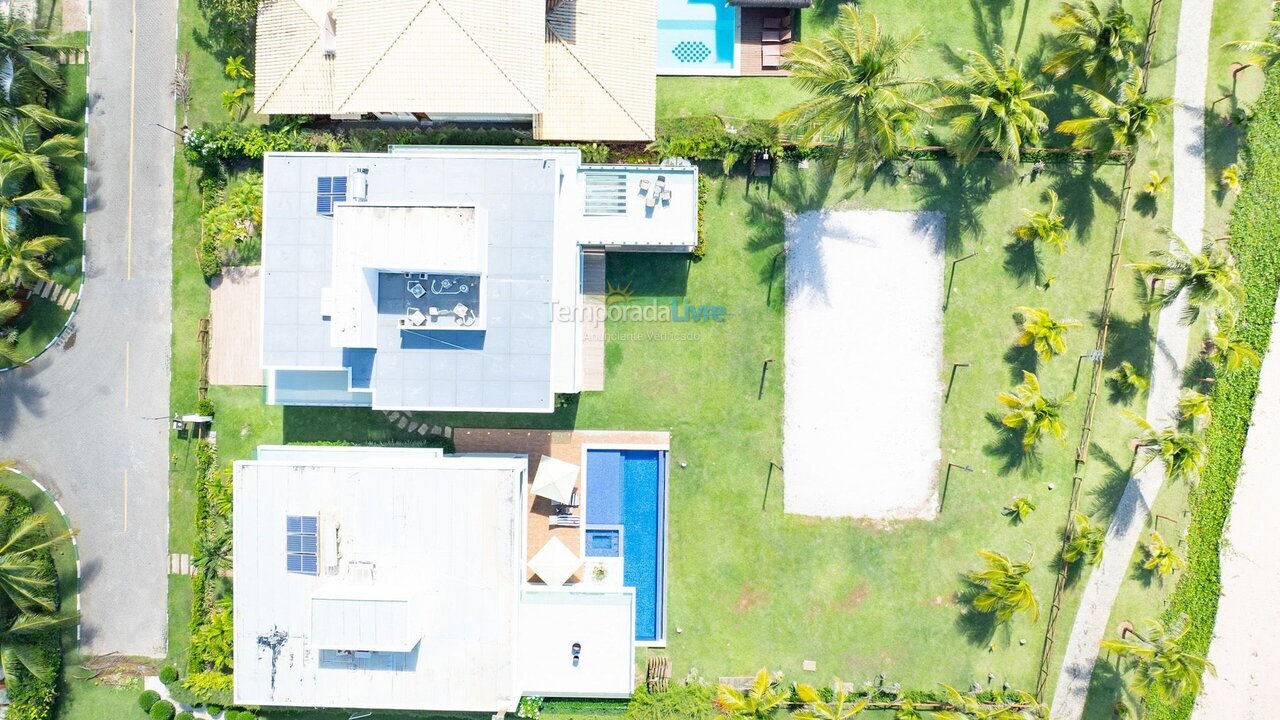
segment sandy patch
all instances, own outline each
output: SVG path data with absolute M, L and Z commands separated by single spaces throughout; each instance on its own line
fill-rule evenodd
M 817 516 L 883 519 L 935 518 L 937 507 L 937 468 L 941 458 L 940 441 L 942 328 L 943 220 L 941 214 L 877 211 L 810 212 L 791 219 L 787 231 L 786 366 L 784 440 L 784 501 L 786 513 Z

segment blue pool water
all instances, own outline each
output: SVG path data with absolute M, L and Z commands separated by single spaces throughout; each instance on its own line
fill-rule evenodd
M 608 533 L 618 530 L 595 526 L 622 526 L 620 543 L 623 556 L 624 585 L 635 588 L 637 641 L 655 641 L 665 638 L 664 626 L 666 453 L 661 451 L 617 450 L 588 450 L 586 473 L 587 483 L 586 515 L 588 556 L 598 539 L 603 551 Z
M 657 69 L 659 75 L 704 74 L 731 74 L 735 67 L 735 50 L 737 30 L 737 8 L 729 6 L 722 0 L 658 0 L 657 53 Z

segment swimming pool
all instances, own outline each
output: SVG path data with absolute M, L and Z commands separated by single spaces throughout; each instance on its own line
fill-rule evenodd
M 665 641 L 665 554 L 666 452 L 657 450 L 606 450 L 588 449 L 586 465 L 586 518 L 587 554 L 608 557 L 608 553 L 620 551 L 623 559 L 623 585 L 635 588 L 635 638 L 637 642 L 659 643 Z
M 724 0 L 658 0 L 657 53 L 657 71 L 659 75 L 736 75 L 737 8 L 725 4 Z

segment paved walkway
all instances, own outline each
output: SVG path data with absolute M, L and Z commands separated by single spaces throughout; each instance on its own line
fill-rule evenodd
M 1259 391 L 1220 553 L 1222 592 L 1209 658 L 1217 670 L 1217 677 L 1205 674 L 1204 687 L 1193 712 L 1194 720 L 1260 720 L 1273 717 L 1280 702 L 1280 683 L 1275 682 L 1280 669 L 1280 646 L 1274 642 L 1274 629 L 1280 626 L 1280 605 L 1275 599 L 1280 587 L 1280 544 L 1276 543 L 1274 509 L 1280 506 L 1280 483 L 1275 482 L 1275 469 L 1280 466 L 1280 355 L 1270 351 L 1262 367 Z M 1273 322 L 1273 338 L 1278 327 Z
M 1080 720 L 1083 711 L 1092 673 L 1119 588 L 1129 572 L 1132 555 L 1163 481 L 1163 464 L 1155 460 L 1130 479 L 1107 532 L 1103 559 L 1090 573 L 1066 650 L 1051 708 L 1053 720 Z M 1173 230 L 1195 251 L 1200 249 L 1204 226 L 1206 189 L 1204 170 L 1204 97 L 1206 91 L 1210 19 L 1213 0 L 1183 0 L 1178 27 L 1174 102 Z M 1152 382 L 1145 418 L 1157 427 L 1168 425 L 1176 412 L 1189 340 L 1189 329 L 1179 321 L 1186 305 L 1182 298 L 1159 314 Z
M 172 0 L 97 0 L 93 1 L 88 120 L 87 266 L 73 335 L 26 367 L 0 374 L 0 457 L 15 457 L 24 471 L 46 484 L 62 502 L 78 531 L 83 577 L 81 644 L 84 653 L 160 656 L 165 653 L 167 573 L 169 376 L 173 136 L 152 123 L 173 127 L 174 103 L 169 89 L 176 62 L 176 8 Z

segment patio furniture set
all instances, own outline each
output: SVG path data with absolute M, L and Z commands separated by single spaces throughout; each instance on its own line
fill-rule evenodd
M 544 455 L 540 458 L 531 492 L 552 502 L 555 514 L 549 518 L 549 527 L 576 527 L 581 525 L 581 516 L 574 513 L 580 502 L 577 480 L 580 468 L 576 465 Z M 558 538 L 552 537 L 529 562 L 529 567 L 546 585 L 557 586 L 565 584 L 582 565 L 583 559 L 571 550 Z
M 426 326 L 428 322 L 433 323 L 444 317 L 452 317 L 456 325 L 465 327 L 475 324 L 477 315 L 464 303 L 458 302 L 452 308 L 432 306 L 428 306 L 424 314 L 421 309 L 407 304 L 405 316 L 399 319 L 399 328 L 414 328 Z M 426 281 L 426 273 L 405 273 L 406 280 L 406 291 L 420 301 L 427 292 L 422 283 Z M 433 287 L 433 294 L 451 294 L 446 292 L 442 293 Z
M 761 68 L 767 70 L 777 70 L 781 67 L 783 51 L 792 39 L 792 13 L 788 12 L 781 15 L 773 15 L 762 19 L 761 42 Z
M 667 177 L 660 174 L 652 185 L 648 179 L 641 179 L 639 185 L 639 193 L 646 196 L 646 208 L 655 208 L 661 200 L 663 205 L 668 205 L 672 198 L 673 194 L 671 190 L 666 188 Z

